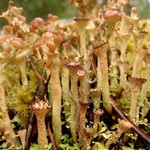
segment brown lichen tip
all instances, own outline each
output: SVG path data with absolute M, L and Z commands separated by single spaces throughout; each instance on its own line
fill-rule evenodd
M 108 49 L 108 42 L 106 41 L 98 45 L 93 47 L 93 50 L 95 54 L 97 54 L 101 51 L 99 50 L 106 49 L 104 50 Z
M 30 31 L 34 31 L 38 29 L 40 25 L 41 26 L 44 22 L 44 20 L 42 18 L 38 17 L 36 18 L 30 22 L 29 27 L 30 25 Z
M 20 15 L 17 16 L 18 20 L 19 20 L 23 23 L 25 23 L 26 22 L 26 18 L 24 16 Z
M 139 32 L 140 36 L 144 37 L 148 35 L 148 32 L 144 31 L 141 31 Z
M 120 128 L 122 132 L 126 132 L 128 129 L 132 128 L 132 124 L 128 121 L 126 121 L 122 119 L 118 119 L 119 125 Z
M 74 16 L 73 20 L 77 22 L 86 22 L 90 20 L 89 18 L 75 18 Z
M 135 38 L 136 38 L 136 37 L 141 39 L 145 38 L 148 34 L 148 32 L 144 31 L 142 31 L 138 32 L 133 30 L 132 33 Z
M 14 47 L 18 49 L 23 49 L 29 47 L 29 46 L 25 41 L 24 43 L 23 39 L 19 38 L 13 38 L 10 42 L 10 44 Z
M 111 34 L 114 30 L 114 28 L 117 22 L 121 20 L 121 15 L 118 11 L 114 10 L 109 10 L 105 12 L 104 17 L 106 21 L 107 34 Z
M 106 11 L 104 15 L 105 19 L 113 19 L 114 20 L 115 19 L 120 20 L 121 18 L 121 14 L 119 14 L 119 12 L 115 10 L 109 10 L 107 11 Z
M 144 59 L 148 62 L 150 63 L 150 53 L 147 51 L 144 56 Z
M 97 108 L 93 108 L 93 113 L 96 115 L 102 116 L 101 115 L 105 112 L 101 109 Z
M 75 73 L 76 72 L 81 69 L 82 69 L 82 67 L 79 62 L 74 62 L 76 61 L 72 62 L 71 62 L 64 64 L 67 69 L 68 67 L 68 70 Z
M 75 62 L 70 62 L 65 64 L 64 64 L 66 68 L 68 68 L 69 71 L 76 74 L 77 75 L 79 76 L 77 77 L 84 77 L 86 73 L 85 69 L 79 64 L 81 63 Z
M 53 41 L 54 40 L 54 36 L 53 33 L 46 31 L 48 32 L 44 32 L 41 37 L 43 40 L 48 41 Z
M 50 21 L 55 21 L 59 19 L 59 17 L 51 14 L 49 12 L 48 16 L 47 16 Z
M 79 104 L 86 107 L 87 106 L 91 103 L 91 100 L 89 100 L 83 101 L 79 100 Z
M 147 79 L 134 77 L 129 77 L 128 80 L 131 84 L 135 84 L 141 86 L 147 81 Z
M 14 2 L 13 1 L 9 1 L 8 3 L 10 7 L 14 5 Z
M 47 101 L 38 99 L 37 101 L 36 101 L 32 104 L 30 106 L 31 111 L 35 113 L 35 114 L 39 113 L 39 114 L 43 112 L 44 113 L 46 114 L 51 107 L 50 103 Z
M 97 45 L 98 46 L 94 46 L 93 49 L 96 49 L 104 47 L 108 42 L 106 41 L 102 43 Z

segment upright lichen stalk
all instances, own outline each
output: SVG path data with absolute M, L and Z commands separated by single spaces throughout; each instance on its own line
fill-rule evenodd
M 97 57 L 99 57 L 101 65 L 102 83 L 102 90 L 103 104 L 106 110 L 110 113 L 112 112 L 112 108 L 110 102 L 109 84 L 108 75 L 108 65 L 107 54 L 108 46 L 108 42 L 105 42 L 100 45 L 96 47 L 94 47 L 94 50 L 93 48 L 95 55 L 96 53 Z
M 39 150 L 45 150 L 45 149 L 44 145 L 45 147 L 47 143 L 48 144 L 47 134 L 46 132 L 45 117 L 50 108 L 51 107 L 49 102 L 48 101 L 40 100 L 38 99 L 36 102 L 31 105 L 31 111 L 35 113 L 37 121 L 38 135 L 38 146 Z
M 16 139 L 16 135 L 12 127 L 11 121 L 8 113 L 8 110 L 6 102 L 5 92 L 4 81 L 5 83 L 5 78 L 3 72 L 4 74 L 3 66 L 4 68 L 3 64 L 1 64 L 0 69 L 0 95 L 1 95 L 0 98 L 0 111 L 2 114 L 2 118 L 0 120 L 1 122 L 0 129 L 3 130 L 5 135 L 8 146 L 12 148 L 17 147 L 17 143 L 18 143 Z
M 139 32 L 137 33 L 133 31 L 133 35 L 135 40 L 136 54 L 135 59 L 133 65 L 132 77 L 140 77 L 142 64 L 144 56 L 146 52 L 146 49 L 142 48 L 142 43 L 147 34 L 147 32 Z
M 139 98 L 142 85 L 146 82 L 146 79 L 133 77 L 131 77 L 130 76 L 129 81 L 131 85 L 130 87 L 131 91 L 131 99 L 130 110 L 129 114 L 131 119 L 135 121 L 137 121 L 139 116 L 139 114 L 137 114 L 138 100 Z
M 117 131 L 112 134 L 111 138 L 108 139 L 106 143 L 106 148 L 109 148 L 111 144 L 118 142 L 117 141 L 121 136 L 121 135 L 131 128 L 132 126 L 130 122 L 124 120 L 118 119 L 119 125 L 117 129 Z
M 69 115 L 70 129 L 71 133 L 73 142 L 76 143 L 77 141 L 77 131 L 79 124 L 77 122 L 77 105 L 79 97 L 78 92 L 78 77 L 76 73 L 76 69 L 78 68 L 76 68 L 79 64 L 75 62 L 71 62 L 64 65 L 68 68 L 70 76 L 70 90 L 72 97 L 70 101 L 70 117 Z
M 66 121 L 68 120 L 70 113 L 70 99 L 68 94 L 69 88 L 69 81 L 70 83 L 69 78 L 69 70 L 64 66 L 62 66 L 61 69 L 61 78 L 62 92 L 63 102 L 64 108 L 64 112 Z M 65 42 L 62 46 L 62 56 L 65 58 L 69 57 L 67 55 L 67 45 Z
M 147 81 L 142 87 L 141 92 L 139 106 L 139 110 L 142 106 L 141 115 L 141 119 L 145 119 L 144 118 L 147 114 L 149 110 L 150 107 L 149 102 L 147 97 L 149 88 L 150 78 L 150 53 L 147 52 L 145 55 L 145 59 L 144 59 L 146 66 L 146 77 Z
M 124 88 L 122 89 L 126 90 L 128 86 L 127 85 L 127 72 L 129 69 L 130 68 L 131 68 L 130 64 L 126 62 L 119 61 L 120 77 L 120 88 Z
M 72 99 L 70 103 L 71 104 L 70 113 L 70 128 L 72 136 L 73 142 L 75 142 L 76 144 L 77 140 L 77 118 L 76 114 L 77 108 L 76 104 Z M 77 86 L 78 82 L 78 78 L 76 74 L 70 73 L 71 85 L 70 90 L 71 88 L 71 92 L 74 98 L 78 100 L 78 84 Z
M 83 55 L 83 59 L 85 70 L 88 71 L 89 69 L 89 58 L 88 60 L 89 56 L 89 53 L 86 46 L 87 46 L 86 35 L 86 27 L 89 21 L 89 19 L 84 18 L 86 19 L 79 19 L 75 18 L 74 21 L 75 19 L 78 28 L 80 39 L 80 52 L 81 58 Z
M 62 91 L 60 81 L 60 76 L 59 72 L 60 70 L 60 66 L 59 61 L 60 61 L 57 55 L 58 54 L 54 54 L 51 58 L 51 63 L 50 68 L 51 74 L 49 86 L 50 86 L 51 97 L 52 103 L 52 125 L 54 133 L 54 137 L 56 141 L 56 142 L 58 146 L 61 142 L 60 138 L 61 138 L 62 133 L 62 129 L 61 114 L 61 103 L 62 105 L 61 101 Z
M 78 33 L 80 38 L 80 52 L 79 50 L 80 57 L 83 57 L 82 65 L 86 72 L 88 74 L 90 67 L 89 55 L 89 51 L 87 49 L 86 32 L 86 27 L 89 21 L 89 19 L 85 18 L 80 19 L 76 18 L 74 18 L 75 21 L 78 29 Z M 85 77 L 81 77 L 80 82 L 80 90 L 79 88 L 80 96 L 82 101 L 87 101 L 87 99 L 89 92 L 89 85 L 87 79 L 87 75 L 83 76 Z
M 110 80 L 110 85 L 112 88 L 118 85 L 118 75 L 119 73 L 117 63 L 118 65 L 118 57 L 119 59 L 118 50 L 116 48 L 116 34 L 114 31 L 110 39 L 109 40 L 110 49 L 111 53 L 111 58 L 110 62 L 111 60 L 110 64 L 111 62 L 110 67 L 111 72 L 110 70 L 110 77 L 111 75 Z

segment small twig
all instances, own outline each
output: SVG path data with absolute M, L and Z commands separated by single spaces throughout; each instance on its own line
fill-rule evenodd
M 29 122 L 27 129 L 26 135 L 25 144 L 24 150 L 29 150 L 30 145 L 31 143 L 31 137 L 33 130 L 33 125 L 35 121 L 35 117 L 34 113 L 31 113 L 30 119 Z
M 44 83 L 47 83 L 47 80 L 43 77 L 41 75 L 36 69 L 33 63 L 30 61 L 30 64 L 31 68 L 35 74 L 40 80 L 44 80 Z
M 40 80 L 40 84 L 39 85 L 36 96 L 39 97 L 40 95 L 41 89 L 42 91 L 43 82 L 46 84 L 47 84 L 47 80 L 46 83 L 45 83 L 44 79 L 45 81 L 44 77 L 45 73 L 45 69 L 43 69 L 42 76 Z
M 118 113 L 120 117 L 126 121 L 130 122 L 132 126 L 132 129 L 144 139 L 149 143 L 150 143 L 150 137 L 142 130 L 136 125 L 122 112 L 121 113 L 121 109 L 120 111 L 118 107 L 117 107 L 115 102 L 112 97 L 110 97 L 112 106 L 114 110 Z
M 122 136 L 119 140 L 118 146 L 119 150 L 122 150 L 123 140 Z
M 49 76 L 46 83 L 45 82 L 45 86 L 46 98 L 48 99 L 49 98 L 48 87 L 49 82 L 50 78 L 50 74 Z
M 53 147 L 54 150 L 57 150 L 56 142 L 55 142 L 53 134 L 50 127 L 50 123 L 48 123 L 48 132 L 52 143 Z
M 29 149 L 31 142 L 31 138 L 33 130 L 33 128 L 35 121 L 35 116 L 33 112 L 32 112 L 30 117 L 29 122 L 27 129 L 26 135 L 25 146 L 24 150 L 29 150 Z M 43 83 L 44 79 L 43 81 L 45 73 L 45 69 L 43 69 L 43 70 L 40 82 L 38 88 L 36 95 L 35 99 L 36 97 L 37 99 L 40 95 L 41 90 L 42 90 Z

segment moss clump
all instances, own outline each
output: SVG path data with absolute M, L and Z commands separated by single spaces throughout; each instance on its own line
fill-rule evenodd
M 7 104 L 10 110 L 12 110 L 18 116 L 17 118 L 19 119 L 16 119 L 21 126 L 23 126 L 27 125 L 27 120 L 29 113 L 29 106 L 34 99 L 34 97 L 36 94 L 37 87 L 38 83 L 38 80 L 35 75 L 33 71 L 29 69 L 29 65 L 28 67 L 26 72 L 27 72 L 28 81 L 28 85 L 26 86 L 22 86 L 20 79 L 20 75 L 18 70 L 15 66 L 11 66 L 7 68 L 5 76 L 6 76 L 6 83 L 5 81 L 6 92 Z

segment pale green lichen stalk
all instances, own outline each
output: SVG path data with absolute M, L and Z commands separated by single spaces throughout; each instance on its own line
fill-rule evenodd
M 98 56 L 96 57 L 100 57 L 101 68 L 102 82 L 102 94 L 103 100 L 102 98 L 103 104 L 106 110 L 110 113 L 112 112 L 112 108 L 110 102 L 109 84 L 108 81 L 108 65 L 107 54 L 108 46 L 108 42 L 104 42 L 106 43 L 103 43 L 100 45 L 94 48 L 94 53 Z
M 135 121 L 137 121 L 137 117 L 138 119 L 137 115 L 140 115 L 138 114 L 137 113 L 138 102 L 141 90 L 142 85 L 146 82 L 146 79 L 133 77 L 131 77 L 130 76 L 129 81 L 131 85 L 130 87 L 131 91 L 131 99 L 130 110 L 129 114 L 131 119 Z
M 61 107 L 62 103 L 61 102 L 62 91 L 60 81 L 60 77 L 59 73 L 60 69 L 59 63 L 59 59 L 56 53 L 56 56 L 52 56 L 55 58 L 52 58 L 52 63 L 50 67 L 51 75 L 50 81 L 49 83 L 51 95 L 52 107 L 52 125 L 54 133 L 54 136 L 57 144 L 58 146 L 61 142 L 62 129 L 61 114 Z

